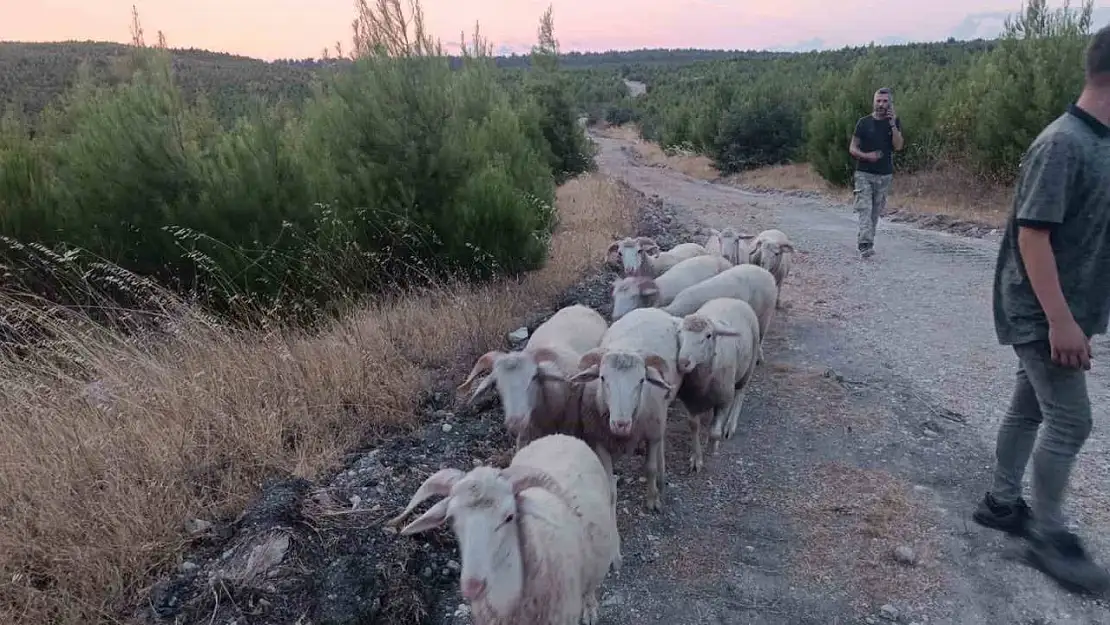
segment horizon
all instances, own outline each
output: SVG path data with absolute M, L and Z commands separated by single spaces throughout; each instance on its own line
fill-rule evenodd
M 440 40 L 448 54 L 458 54 L 460 33 L 469 38 L 477 24 L 497 56 L 526 55 L 535 41 L 540 17 L 549 4 L 553 7 L 555 34 L 561 53 L 633 52 L 639 50 L 694 50 L 736 52 L 793 52 L 850 47 L 996 38 L 1004 17 L 1021 11 L 1023 0 L 935 0 L 928 15 L 915 14 L 916 0 L 890 0 L 883 5 L 888 11 L 876 12 L 870 0 L 843 0 L 833 21 L 821 16 L 819 0 L 780 0 L 770 6 L 735 6 L 727 0 L 686 0 L 681 10 L 675 1 L 633 5 L 632 0 L 613 0 L 600 9 L 585 0 L 520 0 L 509 10 L 487 0 L 425 0 L 421 2 L 428 33 Z M 230 8 L 214 0 L 147 0 L 101 0 L 94 10 L 81 0 L 42 0 L 6 19 L 5 41 L 16 43 L 92 42 L 131 44 L 131 7 L 135 4 L 148 46 L 162 31 L 168 48 L 202 50 L 264 60 L 322 58 L 325 49 L 333 59 L 338 41 L 345 52 L 351 47 L 351 22 L 356 16 L 354 0 L 318 0 L 313 6 L 301 0 L 242 0 Z M 1110 8 L 1095 6 L 1101 22 L 1110 21 Z M 638 29 L 627 29 L 625 16 L 635 11 Z M 256 24 L 249 36 L 240 24 Z M 1063 5 L 1060 0 L 1048 3 L 1053 9 Z

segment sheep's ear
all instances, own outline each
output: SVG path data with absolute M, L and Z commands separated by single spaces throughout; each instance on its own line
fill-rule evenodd
M 651 237 L 638 237 L 636 240 L 640 247 L 640 250 L 650 255 L 658 253 L 660 248 L 656 242 Z
M 491 375 L 484 378 L 480 384 L 475 388 L 468 400 L 467 404 L 473 404 L 477 399 L 479 397 L 493 386 L 497 378 Z
M 612 263 L 616 263 L 620 262 L 619 254 L 617 254 L 620 242 L 616 241 L 611 243 L 607 250 L 606 256 L 607 262 Z
M 664 378 L 665 373 L 668 368 L 665 361 L 659 356 L 652 354 L 645 357 L 646 371 L 646 378 L 647 382 L 666 391 L 665 398 L 669 399 L 674 389 Z
M 740 335 L 737 332 L 733 330 L 720 327 L 716 327 L 713 332 L 715 336 L 720 337 L 736 337 Z
M 654 279 L 646 279 L 640 283 L 640 295 L 646 297 L 654 297 L 660 293 L 660 289 Z
M 722 234 L 719 230 L 711 228 L 707 231 L 709 232 L 709 236 L 715 236 L 719 237 L 723 235 Z
M 499 351 L 489 351 L 478 358 L 468 376 L 456 389 L 463 392 L 469 389 L 474 380 L 481 374 L 489 372 L 492 368 L 497 359 L 505 354 Z
M 537 364 L 537 371 L 533 379 L 542 382 L 569 382 L 567 378 L 554 362 L 544 360 Z
M 409 535 L 426 531 L 443 525 L 447 518 L 447 509 L 450 499 L 448 498 L 438 502 L 430 508 L 422 515 L 403 528 L 400 532 L 401 535 Z
M 531 349 L 532 360 L 538 365 L 544 362 L 554 362 L 558 360 L 558 354 L 552 349 L 548 347 L 540 347 Z
M 737 236 L 737 238 L 745 240 L 755 239 L 757 235 L 754 234 L 740 233 Z
M 453 468 L 444 468 L 431 475 L 423 482 L 406 507 L 400 514 L 386 522 L 386 526 L 396 526 L 416 508 L 422 502 L 436 495 L 447 496 L 456 482 L 465 475 L 461 470 Z
M 795 252 L 794 246 L 790 243 L 784 243 L 780 245 L 780 249 L 791 252 Z
M 605 351 L 604 348 L 594 348 L 583 354 L 580 359 L 578 365 L 578 370 L 599 366 Z
M 569 379 L 570 382 L 575 383 L 583 383 L 595 380 L 599 377 L 599 371 L 600 369 L 599 365 L 595 364 L 588 367 L 580 371 Z

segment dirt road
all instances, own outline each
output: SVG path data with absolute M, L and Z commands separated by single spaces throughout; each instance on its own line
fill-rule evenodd
M 1059 589 L 1039 573 L 1011 559 L 1007 540 L 970 522 L 970 513 L 988 483 L 995 430 L 1010 394 L 1015 357 L 996 343 L 990 317 L 990 286 L 998 239 L 967 239 L 895 224 L 880 224 L 875 258 L 861 262 L 855 255 L 855 217 L 849 208 L 814 199 L 746 192 L 733 187 L 702 182 L 670 170 L 637 165 L 627 143 L 598 136 L 601 168 L 646 194 L 659 196 L 677 221 L 689 227 L 781 228 L 791 236 L 800 253 L 783 290 L 788 310 L 776 318 L 766 348 L 769 360 L 748 396 L 738 437 L 726 442 L 702 475 L 690 475 L 684 423 L 672 417 L 678 440 L 669 447 L 670 486 L 662 516 L 641 513 L 642 484 L 623 484 L 625 570 L 606 584 L 604 623 L 691 625 L 757 623 L 823 624 L 894 621 L 905 623 L 1108 623 L 1110 614 L 1105 603 L 1080 599 Z M 1097 425 L 1075 472 L 1070 510 L 1095 554 L 1110 559 L 1106 415 L 1107 367 L 1096 365 L 1089 378 Z M 623 466 L 624 475 L 638 477 L 639 458 Z M 1096 341 L 1095 355 L 1107 353 L 1107 340 Z

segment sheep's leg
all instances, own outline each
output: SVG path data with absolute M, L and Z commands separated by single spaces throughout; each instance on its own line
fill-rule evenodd
M 727 423 L 727 413 L 723 410 L 721 406 L 715 406 L 712 410 L 712 421 L 709 434 L 710 450 L 710 455 L 716 455 L 719 450 L 720 441 Z
M 594 450 L 598 457 L 610 481 L 611 488 L 610 495 L 611 510 L 615 521 L 617 515 L 617 478 L 614 473 L 611 454 L 604 446 L 599 443 L 593 446 Z M 620 536 L 618 531 L 616 538 L 615 552 L 611 565 L 613 572 L 617 572 L 621 569 L 623 562 L 621 551 Z
M 659 485 L 663 482 L 660 478 L 661 468 L 660 456 L 662 456 L 662 440 L 648 441 L 647 452 L 645 456 L 644 469 L 647 479 L 646 507 L 653 511 L 661 511 L 662 507 L 661 500 L 661 489 Z
M 594 625 L 598 622 L 599 616 L 599 604 L 595 589 L 591 589 L 585 593 L 583 600 L 584 606 L 581 621 L 582 625 Z
M 690 412 L 688 416 L 692 441 L 692 452 L 690 458 L 690 470 L 695 473 L 699 473 L 704 468 L 704 456 L 701 443 L 700 428 L 700 414 Z
M 727 440 L 735 433 L 738 426 L 739 417 L 741 413 L 747 390 L 747 380 L 745 379 L 741 388 L 736 389 L 733 399 L 729 407 L 727 425 L 724 433 Z

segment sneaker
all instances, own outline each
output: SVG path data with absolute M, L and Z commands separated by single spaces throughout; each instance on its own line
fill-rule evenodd
M 1023 498 L 1019 497 L 1014 504 L 1000 504 L 989 491 L 980 502 L 972 517 L 975 522 L 981 526 L 1000 531 L 1016 537 L 1028 537 L 1029 533 L 1028 529 L 1031 516 L 1029 507 Z
M 1031 538 L 1030 544 L 1025 553 L 1025 557 L 1031 565 L 1050 577 L 1072 592 L 1088 594 L 1101 594 L 1110 589 L 1110 573 L 1090 559 L 1077 536 L 1069 531 L 1061 531 L 1047 536 Z

